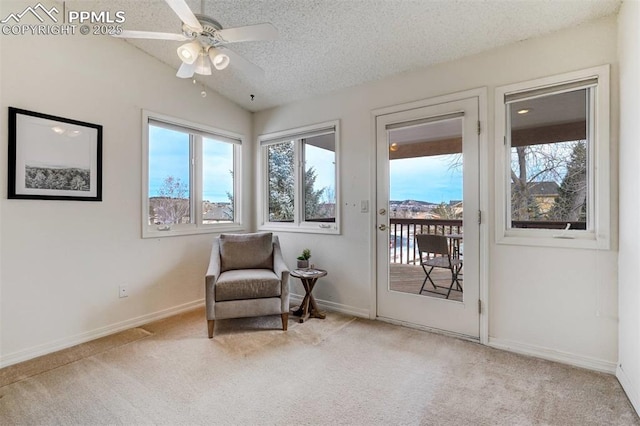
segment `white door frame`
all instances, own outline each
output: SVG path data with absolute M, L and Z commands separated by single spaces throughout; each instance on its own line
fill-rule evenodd
M 479 169 L 480 189 L 479 200 L 482 220 L 480 226 L 479 259 L 480 263 L 479 280 L 479 291 L 481 303 L 479 342 L 483 344 L 488 344 L 489 315 L 489 291 L 488 287 L 489 277 L 489 222 L 492 216 L 489 212 L 489 160 L 487 102 L 487 88 L 483 87 L 413 102 L 376 109 L 371 111 L 371 136 L 376 142 L 376 118 L 383 115 L 455 101 L 477 97 L 479 102 L 479 119 L 481 126 L 479 138 Z M 377 227 L 376 207 L 377 203 L 377 143 L 371 143 L 372 168 L 371 181 L 371 201 L 370 218 L 371 230 L 370 251 L 371 264 L 370 276 L 374 278 L 370 285 L 370 319 L 377 319 Z M 441 332 L 441 330 L 431 330 Z M 424 327 L 419 328 L 429 329 Z

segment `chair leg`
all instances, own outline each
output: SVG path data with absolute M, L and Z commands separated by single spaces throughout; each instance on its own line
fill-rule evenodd
M 456 268 L 455 273 L 455 278 L 457 290 L 462 292 L 464 290 L 463 289 L 460 283 L 462 266 L 463 266 L 462 263 Z
M 455 283 L 456 281 L 456 286 L 458 291 L 463 292 L 463 289 L 460 283 L 460 278 L 458 274 L 456 274 Z
M 287 331 L 288 323 L 288 313 L 282 313 L 281 315 L 282 323 L 282 327 L 283 331 Z
M 426 276 L 420 289 L 419 294 L 421 294 L 427 281 L 428 280 L 437 291 L 437 287 L 431 278 L 430 275 L 434 268 L 432 267 L 431 267 L 428 272 L 424 266 L 425 265 L 421 265 L 426 275 Z
M 428 277 L 425 277 L 424 281 L 423 282 L 420 290 L 419 293 L 420 294 L 422 293 Z
M 452 277 L 452 281 L 447 293 L 446 298 L 447 299 L 449 299 L 449 297 L 455 282 L 455 278 Z
M 213 337 L 215 320 L 208 320 L 208 337 L 211 338 Z
M 462 291 L 462 289 L 458 280 L 458 274 L 456 270 L 455 269 L 451 269 L 452 275 L 452 281 L 447 293 L 446 299 L 448 299 L 453 288 L 454 284 L 456 284 L 458 291 Z

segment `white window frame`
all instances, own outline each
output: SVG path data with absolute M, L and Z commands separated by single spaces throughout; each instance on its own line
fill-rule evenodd
M 142 110 L 142 238 L 152 238 L 187 235 L 241 231 L 245 230 L 242 221 L 242 196 L 241 192 L 242 184 L 242 146 L 245 136 L 235 133 L 146 110 Z M 157 225 L 149 225 L 149 126 L 150 120 L 164 123 L 170 126 L 175 126 L 186 132 L 199 134 L 229 140 L 234 146 L 234 177 L 233 181 L 234 217 L 234 223 L 223 223 L 203 224 L 202 199 L 203 171 L 202 156 L 202 137 L 196 137 L 192 154 L 192 167 L 191 176 L 193 188 L 191 201 L 193 206 L 194 223 L 185 224 Z
M 340 234 L 340 174 L 339 170 L 340 124 L 339 119 L 283 131 L 260 135 L 258 139 L 258 146 L 260 150 L 260 221 L 258 229 L 267 231 L 296 232 L 327 234 Z M 335 222 L 328 223 L 310 222 L 304 221 L 304 187 L 303 183 L 304 167 L 303 161 L 304 157 L 301 140 L 332 128 L 335 135 Z M 268 169 L 267 146 L 283 142 L 294 139 L 294 169 L 296 174 L 294 182 L 294 222 L 270 222 L 268 218 L 269 214 L 268 202 L 269 198 L 269 181 L 267 177 Z
M 535 80 L 497 87 L 495 93 L 496 173 L 495 189 L 496 193 L 496 240 L 498 244 L 595 249 L 610 249 L 610 196 L 611 188 L 610 165 L 610 77 L 609 64 L 596 67 Z M 508 145 L 506 96 L 516 93 L 536 90 L 552 89 L 557 86 L 589 80 L 596 78 L 598 83 L 593 88 L 594 92 L 592 104 L 593 112 L 590 116 L 589 130 L 590 136 L 588 174 L 592 174 L 590 193 L 591 199 L 589 225 L 586 230 L 517 229 L 507 227 L 510 213 L 510 201 L 508 197 L 510 184 L 511 150 Z

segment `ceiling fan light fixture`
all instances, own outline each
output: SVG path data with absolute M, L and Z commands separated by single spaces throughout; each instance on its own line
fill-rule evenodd
M 191 64 L 183 63 L 182 63 L 176 75 L 177 77 L 182 78 L 192 78 L 195 71 L 196 66 L 195 62 Z
M 199 54 L 199 55 L 194 72 L 201 75 L 211 75 L 212 72 L 211 69 L 209 58 L 206 56 L 204 52 L 203 52 Z
M 222 52 L 218 49 L 211 47 L 208 52 L 209 57 L 214 66 L 218 70 L 223 70 L 228 66 L 230 62 L 230 58 L 226 54 Z
M 178 55 L 182 62 L 188 64 L 193 64 L 197 60 L 202 48 L 199 42 L 193 41 L 180 46 L 179 46 L 177 50 Z

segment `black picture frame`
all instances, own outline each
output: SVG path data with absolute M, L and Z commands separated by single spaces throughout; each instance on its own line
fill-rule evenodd
M 102 201 L 102 125 L 94 124 L 16 108 L 9 106 L 8 135 L 8 199 L 92 201 Z

